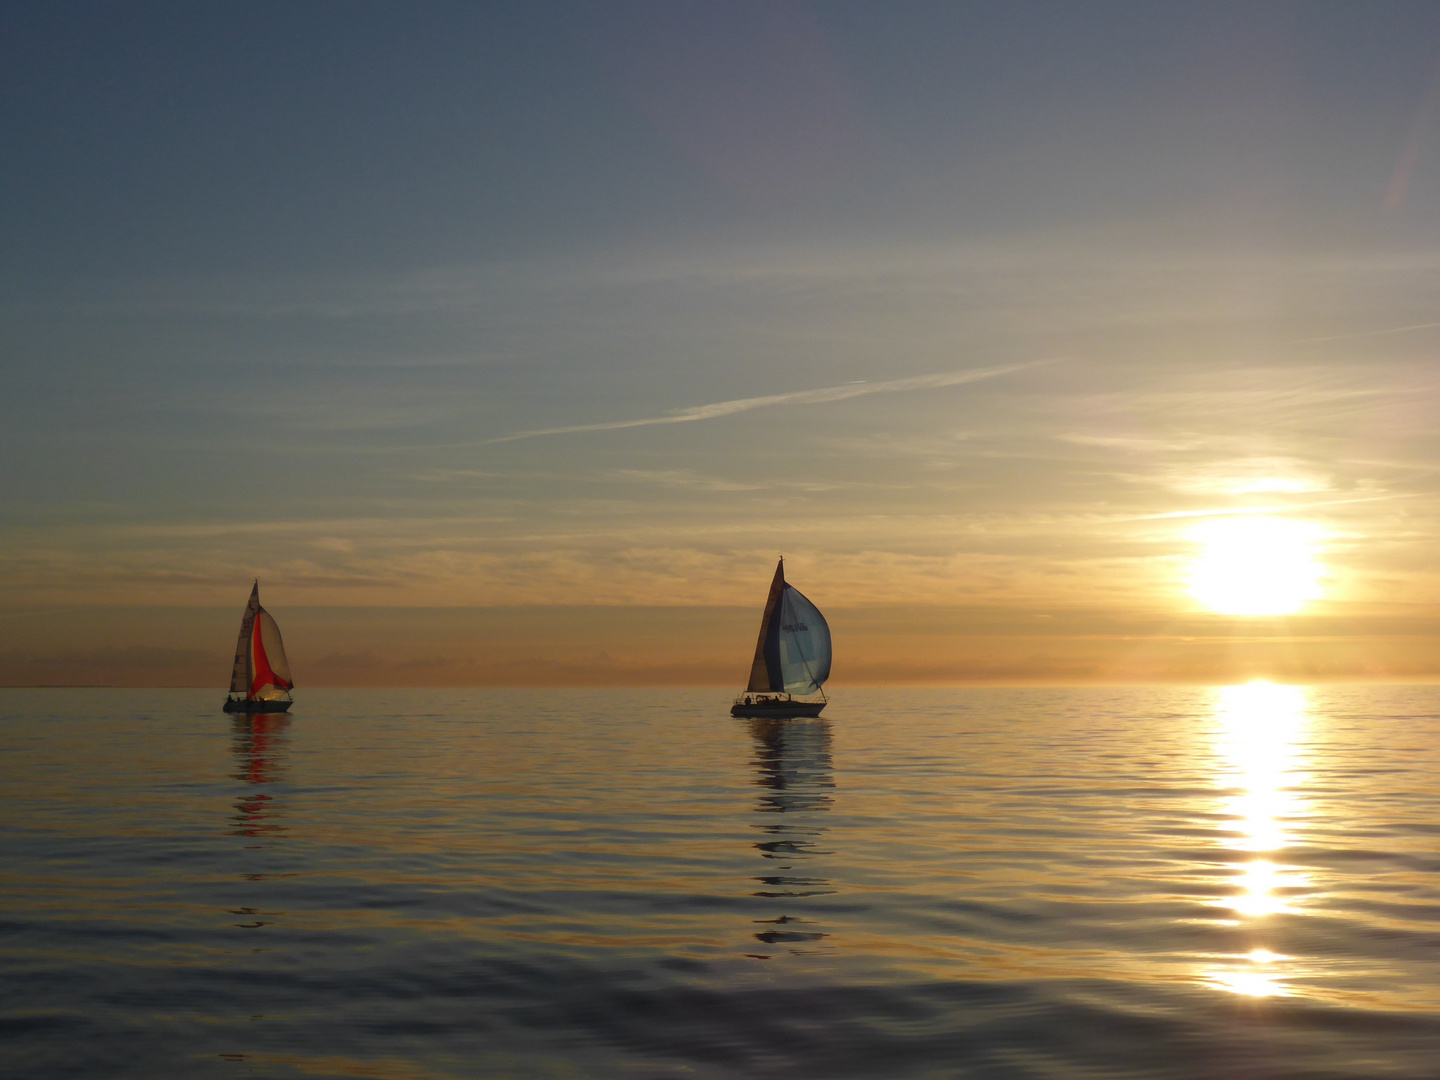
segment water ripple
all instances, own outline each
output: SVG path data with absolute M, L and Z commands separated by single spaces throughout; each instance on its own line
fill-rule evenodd
M 18 1077 L 811 1077 L 1433 1078 L 1440 1050 L 1440 691 L 1434 688 L 1260 688 L 843 692 L 821 720 L 736 722 L 715 693 L 307 693 L 290 717 L 223 717 L 209 696 L 188 692 L 0 691 L 1 792 L 0 1071 Z

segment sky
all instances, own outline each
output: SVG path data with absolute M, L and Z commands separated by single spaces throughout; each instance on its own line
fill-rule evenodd
M 297 685 L 741 684 L 775 558 L 832 622 L 835 684 L 890 683 L 1432 679 L 1440 675 L 1440 386 L 1440 6 L 1432 3 L 696 3 L 347 3 L 13 3 L 0 13 L 0 684 L 224 685 L 251 580 L 284 630 Z M 1259 518 L 1303 534 L 1279 562 L 1313 560 L 1316 587 L 1294 611 L 1217 612 L 1191 586 L 1215 523 Z

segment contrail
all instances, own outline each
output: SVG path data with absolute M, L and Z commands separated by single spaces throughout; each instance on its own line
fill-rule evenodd
M 691 407 L 658 417 L 532 430 L 485 440 L 481 446 L 551 435 L 617 430 L 655 425 L 685 423 L 722 417 L 760 408 L 782 405 L 804 405 L 834 402 L 868 395 L 947 387 L 997 377 L 1040 366 L 1056 363 L 1057 359 L 1047 359 L 1006 366 L 940 373 L 875 383 L 863 382 L 774 395 L 726 401 Z
M 1303 344 L 1318 343 L 1399 334 L 1428 329 L 1440 328 L 1440 322 L 1423 323 L 1398 327 L 1297 340 L 1292 344 Z

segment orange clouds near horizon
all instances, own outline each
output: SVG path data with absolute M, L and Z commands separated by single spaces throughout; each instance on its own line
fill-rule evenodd
M 1365 681 L 1427 681 L 1440 679 L 1440 619 L 1422 610 L 1392 608 L 1317 616 L 1249 618 L 1194 613 L 1184 616 L 1061 608 L 1049 610 L 974 607 L 827 608 L 836 643 L 834 687 L 875 685 L 1058 684 L 1179 682 L 1226 683 L 1261 678 L 1284 682 Z M 734 686 L 744 680 L 759 610 L 737 607 L 286 608 L 271 608 L 282 626 L 300 694 L 313 687 L 580 686 Z M 225 686 L 239 609 L 71 607 L 7 612 L 0 620 L 0 685 Z

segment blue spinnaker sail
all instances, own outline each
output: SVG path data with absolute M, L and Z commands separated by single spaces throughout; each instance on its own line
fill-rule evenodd
M 828 625 L 819 610 L 798 590 L 787 584 L 784 588 L 776 618 L 772 626 L 776 647 L 774 655 L 779 670 L 771 672 L 773 689 L 793 694 L 809 694 L 817 692 L 829 676 L 831 663 L 831 639 Z

